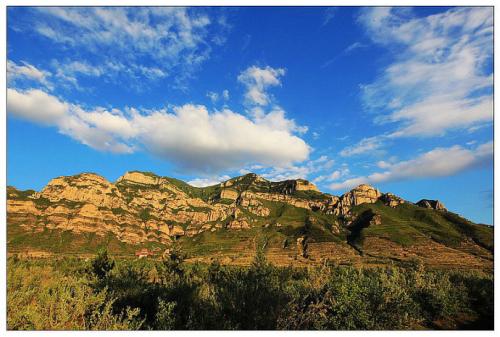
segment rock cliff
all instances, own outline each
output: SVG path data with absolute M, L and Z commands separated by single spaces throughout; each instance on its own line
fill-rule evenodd
M 266 237 L 278 261 L 298 255 L 308 259 L 332 257 L 333 252 L 356 256 L 363 246 L 358 242 L 350 248 L 349 238 L 367 237 L 372 230 L 385 239 L 399 233 L 400 229 L 384 232 L 388 224 L 395 228 L 432 218 L 432 226 L 439 222 L 431 217 L 417 212 L 437 212 L 443 221 L 466 221 L 457 218 L 437 200 L 421 200 L 415 205 L 391 193 L 383 193 L 371 186 L 362 184 L 340 196 L 320 192 L 314 184 L 302 179 L 271 182 L 253 173 L 231 179 L 216 185 L 198 188 L 176 179 L 158 176 L 152 173 L 132 171 L 111 182 L 96 174 L 88 173 L 54 178 L 39 192 L 33 190 L 21 191 L 13 187 L 7 188 L 8 250 L 43 246 L 49 250 L 57 244 L 61 252 L 67 249 L 72 239 L 73 250 L 78 251 L 96 243 L 109 245 L 113 243 L 117 250 L 133 247 L 168 246 L 174 241 L 181 241 L 196 254 L 222 254 L 226 250 L 234 252 L 242 259 L 258 237 Z M 482 236 L 463 237 L 469 248 L 479 240 L 482 248 L 491 250 L 492 244 Z M 372 208 L 376 211 L 369 221 L 362 221 L 361 214 Z M 431 234 L 418 232 L 424 227 L 416 227 L 415 238 L 430 237 Z M 456 229 L 468 235 L 476 232 L 461 225 Z M 396 242 L 409 242 L 405 239 L 395 238 Z

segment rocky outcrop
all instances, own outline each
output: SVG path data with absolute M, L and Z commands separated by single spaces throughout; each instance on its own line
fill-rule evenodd
M 438 200 L 433 200 L 423 199 L 418 202 L 415 204 L 421 207 L 431 209 L 438 210 L 447 211 L 447 210 L 443 204 Z
M 134 171 L 135 172 L 127 172 L 117 180 L 117 183 L 122 182 L 139 185 L 158 185 L 161 181 L 161 177 L 155 176 L 157 175 L 142 172 L 138 172 Z
M 231 221 L 227 224 L 227 228 L 230 229 L 236 230 L 241 229 L 248 229 L 251 227 L 247 220 L 245 219 L 236 219 Z
M 63 200 L 88 203 L 99 206 L 111 208 L 116 208 L 118 207 L 127 208 L 127 206 L 123 201 L 123 197 L 117 187 L 102 177 L 91 173 L 82 174 L 70 177 L 59 177 L 52 180 L 42 190 L 38 197 L 47 199 L 51 202 L 57 202 Z
M 308 251 L 307 253 L 308 246 L 307 241 L 307 237 L 303 236 L 297 238 L 297 255 L 300 257 L 307 258 L 308 256 Z
M 230 189 L 226 189 L 226 188 L 221 190 L 220 197 L 222 199 L 228 199 L 235 200 L 238 198 L 239 194 L 237 191 Z
M 195 259 L 214 258 L 214 253 L 238 264 L 250 264 L 257 240 L 265 239 L 264 249 L 267 257 L 281 265 L 319 263 L 330 260 L 351 263 L 370 261 L 379 265 L 379 254 L 406 259 L 414 243 L 420 245 L 419 252 L 438 256 L 442 253 L 427 249 L 429 244 L 436 244 L 434 237 L 430 238 L 427 231 L 420 231 L 419 221 L 432 221 L 431 217 L 422 217 L 421 211 L 443 220 L 432 222 L 432 228 L 439 227 L 439 233 L 446 237 L 448 233 L 442 223 L 450 221 L 466 228 L 459 233 L 475 232 L 476 225 L 451 213 L 437 200 L 421 200 L 417 205 L 430 209 L 413 212 L 404 212 L 388 209 L 406 203 L 403 209 L 418 210 L 417 206 L 390 193 L 381 194 L 377 189 L 368 185 L 361 185 L 338 197 L 318 192 L 315 186 L 303 180 L 289 180 L 281 182 L 268 181 L 252 173 L 205 188 L 197 188 L 175 179 L 139 172 L 128 172 L 113 183 L 93 173 L 54 178 L 39 192 L 31 190 L 21 191 L 9 186 L 7 190 L 7 232 L 9 253 L 31 249 L 46 249 L 48 240 L 54 240 L 56 252 L 67 248 L 69 252 L 78 254 L 103 243 L 119 254 L 125 254 L 145 248 L 159 247 L 167 252 L 170 245 L 182 245 Z M 449 255 L 441 259 L 446 266 L 459 249 L 466 253 L 456 259 L 456 265 L 464 265 L 464 255 L 493 263 L 493 239 L 476 237 L 449 248 Z M 401 245 L 402 240 L 394 240 L 395 233 L 410 243 L 409 248 Z M 377 205 L 357 207 L 368 203 Z M 408 231 L 408 226 L 414 226 L 412 231 Z
M 377 201 L 381 194 L 378 190 L 371 186 L 366 184 L 362 184 L 357 187 L 349 192 L 344 194 L 342 198 L 346 204 L 350 204 L 354 206 L 359 205 L 365 203 L 373 203 Z
M 232 179 L 204 190 L 190 186 L 178 180 L 157 176 L 151 173 L 132 171 L 125 174 L 113 183 L 96 174 L 88 173 L 52 179 L 41 191 L 19 191 L 12 187 L 8 188 L 7 210 L 9 223 L 14 223 L 35 232 L 40 232 L 46 229 L 69 231 L 76 233 L 92 233 L 104 237 L 111 234 L 123 242 L 136 244 L 152 241 L 167 243 L 182 236 L 193 236 L 206 231 L 215 231 L 224 228 L 235 230 L 249 229 L 255 224 L 263 225 L 273 223 L 275 227 L 288 227 L 288 223 L 267 218 L 274 214 L 279 215 L 279 210 L 286 204 L 299 208 L 340 216 L 326 225 L 332 234 L 338 234 L 355 219 L 350 213 L 352 207 L 365 203 L 373 203 L 380 200 L 392 208 L 405 201 L 390 193 L 382 194 L 376 189 L 368 185 L 361 185 L 339 197 L 320 193 L 314 184 L 302 179 L 271 182 L 255 174 L 250 174 Z M 438 201 L 422 201 L 422 206 L 437 209 L 445 208 Z M 307 217 L 310 224 L 317 220 L 313 217 Z
M 295 190 L 300 191 L 314 191 L 319 192 L 318 188 L 312 183 L 306 180 L 301 179 L 297 179 L 295 182 Z
M 344 194 L 340 197 L 331 197 L 328 201 L 324 208 L 327 214 L 332 214 L 340 216 L 344 216 L 349 214 L 351 207 L 359 205 L 365 203 L 373 203 L 377 202 L 382 195 L 379 191 L 370 185 L 363 184 Z
M 306 180 L 301 179 L 298 179 L 294 180 L 289 180 L 278 183 L 279 185 L 278 189 L 280 194 L 289 195 L 293 194 L 297 191 L 312 191 L 319 192 L 319 191 L 316 186 L 312 183 Z
M 380 198 L 381 201 L 387 206 L 394 208 L 401 204 L 405 203 L 405 200 L 391 193 L 384 193 Z

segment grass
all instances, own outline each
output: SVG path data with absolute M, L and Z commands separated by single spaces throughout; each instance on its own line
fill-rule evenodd
M 400 205 L 395 208 L 386 207 L 380 202 L 373 204 L 364 204 L 354 207 L 352 211 L 358 215 L 368 210 L 370 210 L 382 217 L 382 224 L 370 226 L 361 230 L 356 241 L 362 245 L 363 239 L 370 236 L 383 237 L 395 242 L 403 246 L 410 246 L 418 242 L 423 238 L 428 238 L 448 246 L 458 248 L 466 236 L 471 236 L 484 247 L 492 247 L 493 228 L 488 226 L 473 224 L 449 212 L 445 212 L 426 209 L 410 204 L 404 204 Z

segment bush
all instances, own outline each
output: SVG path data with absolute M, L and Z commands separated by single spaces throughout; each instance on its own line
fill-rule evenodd
M 128 308 L 117 314 L 112 311 L 113 301 L 106 290 L 96 292 L 90 285 L 87 279 L 65 275 L 60 271 L 42 264 L 27 262 L 8 261 L 7 302 L 7 325 L 9 330 L 123 330 L 138 329 L 142 323 L 137 317 L 139 310 Z
M 105 279 L 114 267 L 115 266 L 115 262 L 108 257 L 108 255 L 107 250 L 103 249 L 98 251 L 97 257 L 92 261 L 92 270 L 96 277 L 100 280 L 101 280 Z
M 427 270 L 418 261 L 406 267 L 365 268 L 346 266 L 324 265 L 306 268 L 278 268 L 268 263 L 262 253 L 257 254 L 252 264 L 248 267 L 224 266 L 215 261 L 209 265 L 185 263 L 183 252 L 174 247 L 169 257 L 162 261 L 148 260 L 119 260 L 115 262 L 103 250 L 88 264 L 78 259 L 30 260 L 15 258 L 8 259 L 7 320 L 8 328 L 21 330 L 58 329 L 76 330 L 83 329 L 151 329 L 155 330 L 188 329 L 281 329 L 292 330 L 315 329 L 348 330 L 454 329 L 493 329 L 493 276 L 479 272 L 462 272 L 438 270 Z

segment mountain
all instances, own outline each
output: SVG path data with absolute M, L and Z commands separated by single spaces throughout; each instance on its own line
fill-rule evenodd
M 382 193 L 370 185 L 361 185 L 339 197 L 320 192 L 314 184 L 302 179 L 272 182 L 252 173 L 237 177 L 213 186 L 198 188 L 176 179 L 158 176 L 152 173 L 134 171 L 128 172 L 113 183 L 96 174 L 90 173 L 54 178 L 39 192 L 33 190 L 21 191 L 12 186 L 7 188 L 7 242 L 9 254 L 93 254 L 100 246 L 106 246 L 113 254 L 126 256 L 141 255 L 160 255 L 168 252 L 173 244 L 181 246 L 191 260 L 208 261 L 217 257 L 222 263 L 249 264 L 258 248 L 263 249 L 271 262 L 281 265 L 303 265 L 319 263 L 328 260 L 341 264 L 369 264 L 406 263 L 417 259 L 430 266 L 443 267 L 493 269 L 493 227 L 474 223 L 448 210 L 438 200 L 422 200 L 414 204 L 390 193 Z

